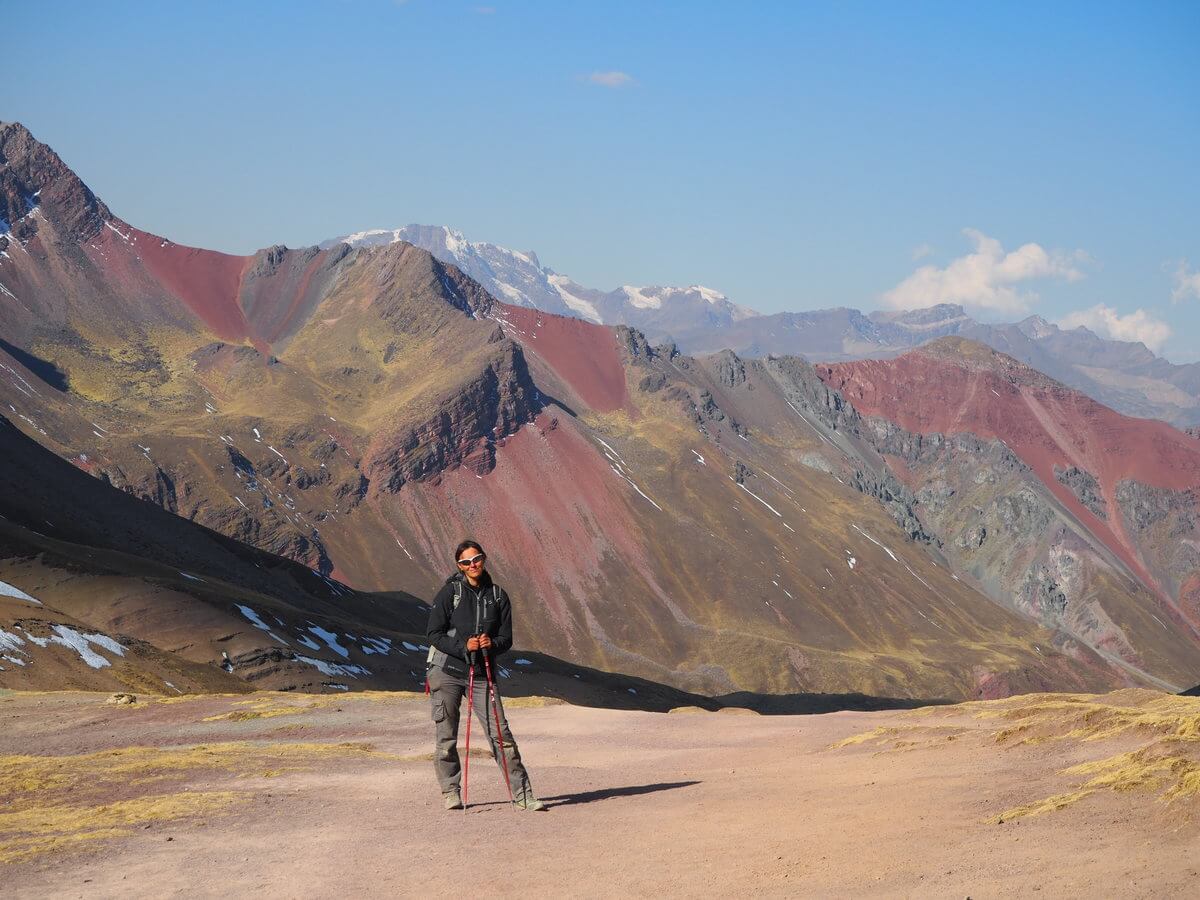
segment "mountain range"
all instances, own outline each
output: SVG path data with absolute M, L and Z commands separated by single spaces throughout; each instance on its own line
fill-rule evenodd
M 802 355 L 812 360 L 831 361 L 895 356 L 942 336 L 960 336 L 977 340 L 1065 383 L 1130 416 L 1158 418 L 1184 428 L 1200 423 L 1200 363 L 1176 365 L 1156 356 L 1142 343 L 1103 339 L 1083 326 L 1065 330 L 1037 315 L 1012 324 L 988 324 L 970 317 L 960 305 L 938 302 L 925 309 L 863 313 L 850 307 L 763 315 L 707 287 L 623 287 L 606 292 L 585 287 L 541 264 L 535 252 L 516 252 L 489 243 L 468 241 L 461 233 L 442 226 L 411 225 L 401 229 L 365 231 L 324 242 L 323 247 L 345 242 L 355 246 L 377 246 L 395 241 L 408 241 L 466 272 L 494 296 L 507 302 L 611 325 L 626 324 L 641 330 L 653 343 L 674 342 L 684 353 L 705 354 L 728 348 L 743 356 Z
M 0 559 L 3 583 L 41 603 L 33 623 L 27 599 L 0 606 L 3 633 L 50 641 L 56 624 L 122 644 L 124 636 L 196 665 L 224 669 L 220 648 L 229 644 L 233 675 L 251 681 L 270 659 L 282 684 L 312 690 L 358 689 L 380 664 L 417 683 L 420 607 L 451 571 L 453 546 L 468 534 L 484 543 L 492 569 L 514 597 L 517 646 L 564 674 L 600 670 L 640 678 L 641 689 L 719 696 L 854 692 L 884 698 L 981 697 L 1044 689 L 1092 690 L 1130 683 L 1186 688 L 1200 670 L 1194 518 L 1200 441 L 1171 427 L 1127 418 L 1007 355 L 957 337 L 893 359 L 814 365 L 797 355 L 690 354 L 631 325 L 588 322 L 563 294 L 606 315 L 602 298 L 546 277 L 569 316 L 536 309 L 490 283 L 505 262 L 535 255 L 472 249 L 487 278 L 402 238 L 232 255 L 179 245 L 122 221 L 22 125 L 0 124 L 0 403 L 28 465 L 13 470 L 1 513 L 22 529 Z M 759 318 L 708 289 L 623 289 L 610 297 L 648 316 L 694 307 L 736 327 Z M 88 474 L 89 503 L 117 519 L 81 515 L 70 534 L 71 554 L 46 556 L 57 529 L 88 496 L 63 474 Z M 137 578 L 113 585 L 106 554 L 130 551 L 111 537 L 124 529 L 162 539 L 139 539 Z M 917 390 L 950 379 L 971 387 L 951 396 Z M 171 532 L 161 518 L 137 524 L 144 506 L 190 529 Z M 35 669 L 15 663 L 0 671 L 0 686 Z

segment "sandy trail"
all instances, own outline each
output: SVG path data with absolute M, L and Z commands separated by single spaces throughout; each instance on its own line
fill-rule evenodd
M 177 819 L 136 824 L 122 836 L 41 853 L 0 866 L 6 896 L 241 896 L 258 889 L 275 896 L 428 896 L 435 891 L 483 889 L 494 895 L 609 896 L 1017 896 L 1040 891 L 1051 896 L 1134 896 L 1184 896 L 1200 875 L 1193 802 L 1161 803 L 1154 790 L 1097 793 L 1061 810 L 997 824 L 1000 812 L 1076 787 L 1060 770 L 1141 745 L 1128 735 L 1104 742 L 1066 740 L 1014 746 L 996 743 L 997 722 L 979 719 L 967 708 L 922 712 L 840 713 L 806 717 L 618 712 L 562 706 L 510 708 L 511 720 L 538 793 L 553 806 L 544 814 L 510 810 L 501 778 L 491 760 L 472 759 L 472 810 L 444 812 L 430 766 L 432 727 L 422 698 L 396 696 L 315 698 L 281 695 L 209 698 L 133 707 L 105 706 L 102 694 L 0 695 L 0 752 L 63 755 L 126 747 L 269 740 L 265 745 L 367 743 L 396 758 L 355 753 L 314 757 L 297 768 L 188 769 L 170 789 L 178 792 L 235 791 L 233 805 Z M 837 741 L 882 727 L 904 729 L 883 739 L 831 749 Z M 205 718 L 249 709 L 256 717 L 205 722 Z M 301 711 L 266 717 L 255 714 L 274 707 Z

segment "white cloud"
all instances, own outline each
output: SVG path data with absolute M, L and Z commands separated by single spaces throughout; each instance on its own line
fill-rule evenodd
M 1060 319 L 1057 324 L 1065 330 L 1081 326 L 1086 327 L 1100 336 L 1122 341 L 1140 341 L 1153 351 L 1157 352 L 1173 333 L 1170 326 L 1140 308 L 1124 316 L 1119 315 L 1116 310 L 1103 304 L 1099 304 L 1088 309 L 1072 312 Z
M 896 309 L 922 308 L 945 302 L 959 303 L 964 306 L 1009 313 L 1025 313 L 1038 298 L 1035 292 L 1018 290 L 1017 284 L 1040 279 L 1080 280 L 1084 275 L 1075 265 L 1088 257 L 1080 251 L 1070 254 L 1048 252 L 1037 243 L 1028 243 L 1006 254 L 999 241 L 973 229 L 964 229 L 964 233 L 974 245 L 974 252 L 954 260 L 943 270 L 932 265 L 922 266 L 893 289 L 882 295 L 883 304 Z
M 1194 298 L 1200 300 L 1200 271 L 1191 271 L 1187 259 L 1179 260 L 1173 275 L 1173 283 L 1171 296 L 1172 302 L 1176 303 L 1189 298 Z
M 934 251 L 934 247 L 930 244 L 926 242 L 919 245 L 913 249 L 911 258 L 915 261 L 925 258 L 932 255 Z
M 621 88 L 634 84 L 634 79 L 629 74 L 619 71 L 609 71 L 603 72 L 597 71 L 590 74 L 587 79 L 590 83 L 601 86 L 611 88 Z

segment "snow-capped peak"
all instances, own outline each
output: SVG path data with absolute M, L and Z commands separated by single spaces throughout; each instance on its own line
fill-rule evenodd
M 719 301 L 723 301 L 728 299 L 725 295 L 713 289 L 698 285 L 688 288 L 688 290 L 697 292 L 704 299 L 708 302 L 714 304 Z
M 573 293 L 570 289 L 575 283 L 568 277 L 551 273 L 547 269 L 547 278 L 549 282 L 555 289 L 567 307 L 582 317 L 599 324 L 603 324 L 603 319 L 596 307 L 589 301 Z
M 471 244 L 462 233 L 443 226 L 443 238 L 447 250 L 456 257 L 464 250 L 474 249 Z
M 662 303 L 661 298 L 653 295 L 647 294 L 646 291 L 652 291 L 657 289 L 651 288 L 641 288 L 629 285 L 624 285 L 621 289 L 625 294 L 630 304 L 635 307 L 645 309 L 656 309 L 661 307 Z
M 377 244 L 387 242 L 393 242 L 401 240 L 401 229 L 370 229 L 346 235 L 338 241 L 355 246 L 363 244 Z

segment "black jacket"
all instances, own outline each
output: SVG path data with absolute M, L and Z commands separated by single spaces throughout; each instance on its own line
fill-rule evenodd
M 503 589 L 496 592 L 490 576 L 485 569 L 477 588 L 473 588 L 459 572 L 448 578 L 432 602 L 426 635 L 430 643 L 449 657 L 446 664 L 446 669 L 460 669 L 465 674 L 467 667 L 466 640 L 471 636 L 487 633 L 492 640 L 490 653 L 492 660 L 512 647 L 512 621 L 509 597 Z M 462 583 L 462 598 L 456 610 L 454 607 L 455 582 Z

